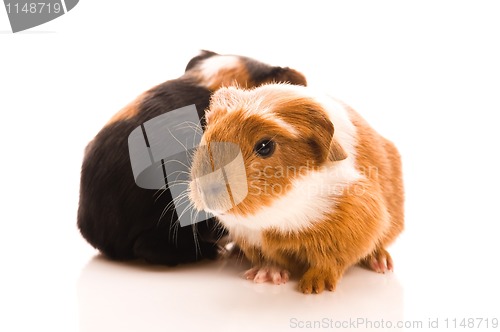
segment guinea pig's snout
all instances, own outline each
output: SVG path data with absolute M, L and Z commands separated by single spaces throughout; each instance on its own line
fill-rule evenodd
M 195 202 L 195 206 L 199 209 L 218 214 L 227 211 L 233 207 L 233 203 L 224 178 L 220 172 L 213 172 L 203 176 L 193 179 L 191 185 L 191 199 Z
M 190 198 L 198 209 L 218 214 L 225 213 L 244 200 L 248 193 L 248 187 L 244 162 L 239 146 L 233 143 L 220 142 L 212 143 L 208 146 L 200 146 L 195 154 L 191 171 L 191 178 L 192 178 Z
M 192 181 L 192 189 L 190 190 L 195 190 L 197 195 L 199 195 L 205 202 L 207 197 L 224 195 L 225 191 L 227 190 L 227 186 L 225 182 L 218 181 L 216 182 L 206 183 L 203 178 L 200 179 L 196 179 Z

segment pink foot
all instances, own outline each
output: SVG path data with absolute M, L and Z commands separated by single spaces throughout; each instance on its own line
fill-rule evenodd
M 361 264 L 374 271 L 378 273 L 384 273 L 387 271 L 393 271 L 393 261 L 389 253 L 384 249 L 377 249 L 371 254 L 364 258 L 361 262 Z
M 276 285 L 285 284 L 289 279 L 289 273 L 288 271 L 275 266 L 270 265 L 266 265 L 261 267 L 255 267 L 248 270 L 244 273 L 244 277 L 248 280 L 252 280 L 256 283 L 263 283 L 269 281 Z

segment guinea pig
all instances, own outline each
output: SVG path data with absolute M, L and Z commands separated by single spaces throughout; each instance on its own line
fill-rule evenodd
M 230 55 L 221 55 L 208 51 L 202 51 L 199 55 L 190 60 L 183 75 L 178 78 L 164 82 L 145 92 L 111 118 L 104 127 L 86 147 L 81 171 L 80 194 L 77 221 L 77 225 L 83 237 L 94 247 L 110 258 L 119 260 L 132 259 L 142 259 L 152 263 L 170 265 L 216 257 L 218 248 L 216 241 L 225 231 L 211 219 L 195 224 L 190 227 L 179 227 L 178 217 L 172 203 L 173 199 L 169 188 L 154 190 L 141 188 L 135 182 L 129 153 L 128 138 L 132 131 L 147 121 L 170 111 L 194 104 L 202 125 L 204 125 L 204 111 L 208 106 L 210 95 L 219 87 L 235 84 L 244 87 L 254 87 L 261 84 L 277 81 L 306 85 L 306 81 L 303 75 L 293 69 L 268 65 L 246 57 Z
M 299 290 L 305 293 L 319 293 L 326 289 L 333 291 L 347 268 L 359 262 L 380 273 L 393 269 L 393 262 L 386 248 L 402 232 L 404 224 L 404 194 L 400 156 L 395 146 L 376 132 L 361 116 L 348 106 L 332 98 L 305 87 L 286 84 L 270 84 L 248 90 L 232 87 L 219 89 L 212 97 L 206 114 L 207 126 L 198 148 L 194 154 L 191 169 L 190 198 L 196 209 L 211 212 L 221 223 L 252 265 L 244 276 L 257 282 L 286 283 L 291 273 L 300 274 Z

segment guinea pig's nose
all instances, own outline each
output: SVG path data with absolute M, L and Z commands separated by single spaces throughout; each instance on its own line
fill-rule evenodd
M 206 189 L 205 187 L 204 190 L 206 195 L 214 196 L 218 196 L 225 193 L 227 189 L 225 184 L 220 183 L 216 183 L 208 185 L 207 185 Z

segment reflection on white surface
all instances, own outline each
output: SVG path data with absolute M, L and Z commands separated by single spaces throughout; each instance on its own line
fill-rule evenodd
M 82 271 L 78 284 L 78 297 L 80 328 L 81 332 L 100 331 L 139 331 L 145 328 L 149 331 L 174 331 L 209 330 L 228 331 L 289 330 L 312 321 L 320 321 L 326 330 L 335 328 L 326 325 L 360 319 L 397 322 L 403 320 L 403 289 L 395 273 L 378 274 L 356 266 L 348 270 L 334 292 L 327 292 L 317 295 L 304 295 L 297 290 L 297 280 L 293 279 L 285 285 L 259 284 L 243 279 L 242 273 L 249 266 L 234 259 L 224 261 L 206 262 L 172 268 L 145 265 L 141 263 L 119 263 L 109 261 L 101 256 L 94 256 Z M 359 326 L 356 331 L 370 330 Z

